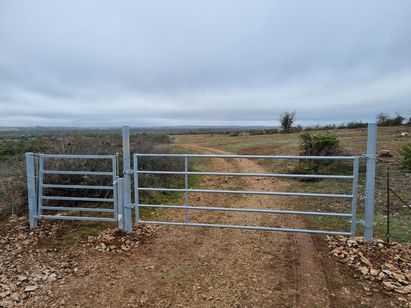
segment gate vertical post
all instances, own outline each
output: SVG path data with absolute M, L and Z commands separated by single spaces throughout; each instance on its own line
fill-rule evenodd
M 124 211 L 123 192 L 123 180 L 122 178 L 118 178 L 115 183 L 114 187 L 114 191 L 116 200 L 117 210 L 117 217 L 118 227 L 120 230 L 124 230 Z
M 189 223 L 189 211 L 188 207 L 189 201 L 188 189 L 189 184 L 188 179 L 188 156 L 184 156 L 184 170 L 185 174 L 184 174 L 185 192 L 185 223 Z
M 29 210 L 29 219 L 30 229 L 37 228 L 37 198 L 36 194 L 35 175 L 35 167 L 34 154 L 30 152 L 25 154 L 26 161 L 27 183 L 28 204 Z
M 134 201 L 135 207 L 135 223 L 138 224 L 140 220 L 139 203 L 140 205 L 139 196 L 139 167 L 138 159 L 137 155 L 134 155 L 133 159 L 134 177 L 134 187 L 135 203 Z
M 366 158 L 366 180 L 365 203 L 365 220 L 364 239 L 366 243 L 371 243 L 373 240 L 374 218 L 375 186 L 376 159 L 377 135 L 377 123 L 369 123 L 368 126 L 367 149 Z
M 132 206 L 131 201 L 131 178 L 130 171 L 131 173 L 130 166 L 130 147 L 129 130 L 129 126 L 123 126 L 122 129 L 123 153 L 123 198 L 124 206 L 123 219 L 123 223 L 124 231 L 128 232 L 132 232 L 132 225 L 131 210 Z
M 359 162 L 360 158 L 355 156 L 353 166 L 353 171 L 352 192 L 352 202 L 351 233 L 352 238 L 356 235 L 357 229 L 357 218 L 358 198 L 358 187 L 359 167 Z

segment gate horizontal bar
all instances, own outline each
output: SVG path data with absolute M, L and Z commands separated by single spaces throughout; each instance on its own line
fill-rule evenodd
M 310 193 L 288 192 L 278 192 L 258 191 L 224 190 L 218 190 L 196 189 L 184 189 L 162 188 L 138 188 L 138 190 L 143 191 L 152 191 L 187 192 L 210 193 L 222 193 L 237 194 L 260 195 L 267 195 L 290 196 L 299 196 L 314 197 L 337 198 L 350 199 L 354 196 L 350 195 L 338 194 L 330 194 Z
M 40 156 L 47 158 L 56 158 L 75 159 L 112 159 L 116 157 L 115 155 L 87 155 L 67 154 L 40 154 Z
M 153 208 L 157 208 L 178 209 L 199 210 L 220 211 L 243 212 L 263 213 L 280 214 L 285 214 L 308 215 L 328 216 L 341 217 L 352 217 L 352 213 L 345 213 L 323 212 L 296 211 L 282 210 L 256 209 L 250 208 L 233 208 L 215 207 L 193 206 L 188 206 L 166 205 L 144 204 L 139 204 L 138 207 Z
M 109 190 L 113 190 L 113 186 L 101 186 L 83 185 L 68 185 L 50 184 L 43 184 L 42 186 L 45 188 L 52 188 L 71 189 L 86 189 Z
M 348 236 L 352 234 L 349 232 L 330 231 L 322 230 L 313 230 L 301 229 L 281 228 L 273 227 L 251 226 L 231 225 L 217 224 L 195 223 L 169 222 L 163 221 L 144 221 L 140 220 L 138 224 L 155 224 L 170 225 L 187 226 L 210 227 L 224 228 L 237 229 L 256 230 L 269 231 L 295 232 L 309 233 L 316 234 L 342 235 Z
M 116 219 L 112 218 L 96 217 L 76 216 L 68 216 L 42 215 L 38 217 L 40 218 L 49 219 L 64 220 L 68 220 L 87 221 L 108 222 L 116 222 Z
M 42 206 L 41 208 L 44 210 L 54 210 L 61 211 L 59 210 L 76 211 L 95 212 L 101 212 L 114 213 L 114 209 L 108 209 L 90 208 L 71 207 L 66 207 L 48 206 Z
M 105 202 L 112 202 L 115 201 L 111 198 L 98 198 L 80 197 L 72 197 L 54 196 L 42 196 L 41 199 L 44 200 L 58 200 L 77 201 L 86 201 Z
M 135 153 L 134 156 L 145 157 L 187 157 L 210 158 L 245 158 L 268 159 L 294 159 L 315 160 L 354 160 L 356 156 L 289 156 L 267 155 L 242 155 L 208 154 L 143 154 Z
M 317 175 L 295 174 L 279 174 L 257 173 L 236 173 L 214 172 L 195 172 L 173 171 L 155 171 L 143 170 L 139 170 L 135 173 L 142 174 L 164 174 L 183 175 L 187 174 L 188 175 L 204 175 L 227 176 L 244 176 L 267 177 L 278 177 L 297 178 L 332 179 L 353 179 L 353 176 L 337 175 Z
M 72 171 L 54 170 L 43 170 L 43 173 L 46 174 L 60 174 L 65 175 L 63 174 L 70 175 L 106 175 L 111 176 L 114 174 L 111 172 L 107 172 L 89 171 Z

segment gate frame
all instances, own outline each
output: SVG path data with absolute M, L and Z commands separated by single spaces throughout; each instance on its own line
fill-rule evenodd
M 365 201 L 365 217 L 364 221 L 357 220 L 358 198 L 353 197 L 358 194 L 358 179 L 359 157 L 351 157 L 354 162 L 353 166 L 352 211 L 351 237 L 356 234 L 357 224 L 364 224 L 364 239 L 367 244 L 373 242 L 374 218 L 375 189 L 376 154 L 377 140 L 377 126 L 375 122 L 368 123 L 367 146 L 367 153 L 362 155 L 366 162 L 366 178 Z M 123 178 L 117 177 L 113 184 L 113 198 L 117 205 L 117 217 L 118 227 L 127 232 L 132 232 L 132 220 L 131 216 L 133 207 L 136 212 L 136 224 L 141 223 L 138 219 L 139 215 L 139 199 L 137 191 L 138 189 L 138 176 L 135 180 L 135 202 L 131 203 L 131 177 L 134 173 L 135 166 L 137 165 L 136 156 L 133 156 L 134 166 L 131 170 L 130 157 L 130 135 L 128 126 L 122 126 L 123 153 Z M 36 166 L 42 162 L 36 158 L 36 154 L 30 152 L 25 154 L 26 159 L 28 200 L 30 228 L 34 228 L 38 226 L 39 197 L 36 190 Z M 194 154 L 185 154 L 184 168 L 185 180 L 185 186 L 188 187 L 188 164 L 187 157 Z M 187 189 L 182 189 L 185 193 L 185 203 L 188 204 L 188 193 Z M 279 231 L 293 231 L 285 228 Z M 215 227 L 225 227 L 216 223 Z M 250 226 L 249 229 L 257 229 Z M 273 230 L 279 228 L 269 228 Z M 183 208 L 188 208 L 184 205 Z
M 30 152 L 25 153 L 27 173 L 27 185 L 30 229 L 32 229 L 38 226 L 39 219 L 52 219 L 67 220 L 90 221 L 97 221 L 118 222 L 119 229 L 123 229 L 122 221 L 123 219 L 124 195 L 124 191 L 121 179 L 117 175 L 117 155 L 93 155 L 59 154 L 37 154 Z M 56 211 L 69 209 L 71 207 L 57 206 L 51 206 L 43 207 L 42 202 L 44 199 L 53 200 L 110 202 L 113 206 L 109 209 L 101 208 L 84 208 L 72 207 L 71 210 L 78 210 L 86 212 L 108 212 L 113 213 L 113 217 L 75 216 L 42 215 L 42 209 Z M 111 160 L 111 171 L 85 171 L 63 170 L 44 170 L 44 159 L 100 159 Z M 75 174 L 82 175 L 86 174 L 110 176 L 112 178 L 111 185 L 104 186 L 94 185 L 73 185 L 51 184 L 44 183 L 43 178 L 44 174 Z M 54 196 L 43 196 L 43 189 L 48 187 L 53 188 L 63 188 L 74 189 L 78 188 L 95 189 L 103 189 L 112 190 L 113 193 L 112 198 L 99 198 L 77 197 L 70 196 L 66 197 Z

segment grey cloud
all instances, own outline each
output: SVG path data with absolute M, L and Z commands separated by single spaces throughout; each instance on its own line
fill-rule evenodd
M 192 124 L 275 124 L 279 113 L 285 110 L 296 110 L 300 123 L 339 122 L 350 120 L 369 120 L 379 111 L 410 113 L 411 56 L 410 21 L 411 1 L 344 1 L 340 2 L 318 1 L 121 1 L 0 1 L 0 103 L 1 125 L 107 125 L 116 124 L 145 125 Z

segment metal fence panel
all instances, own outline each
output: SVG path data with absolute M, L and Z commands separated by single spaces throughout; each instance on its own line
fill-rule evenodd
M 133 155 L 134 167 L 134 186 L 136 217 L 136 223 L 141 224 L 155 224 L 196 226 L 230 228 L 253 230 L 298 232 L 328 234 L 350 235 L 354 236 L 356 233 L 358 192 L 357 194 L 359 166 L 359 156 L 287 156 L 265 155 L 224 155 L 202 154 L 142 154 L 138 153 Z M 234 159 L 238 158 L 255 159 L 294 159 L 305 160 L 309 159 L 318 160 L 341 160 L 352 161 L 353 165 L 351 175 L 314 175 L 292 174 L 265 173 L 245 172 L 202 172 L 198 171 L 194 172 L 188 170 L 189 158 L 219 158 Z M 204 189 L 196 189 L 190 188 L 188 179 L 189 175 L 225 176 L 236 177 L 250 176 L 261 177 L 304 178 L 342 180 L 348 180 L 352 182 L 351 194 L 292 192 L 262 191 L 238 190 Z M 308 197 L 325 198 L 346 199 L 351 200 L 351 211 L 344 213 L 329 212 L 295 211 L 267 209 L 239 208 L 209 207 L 189 205 L 189 193 L 209 193 L 232 194 L 251 195 Z M 229 225 L 225 224 L 207 224 L 190 222 L 189 215 L 190 211 L 211 211 L 276 214 L 308 215 L 342 217 L 350 218 L 351 232 L 338 231 L 281 228 L 271 227 Z M 180 157 L 184 159 L 184 171 L 139 170 L 139 157 Z M 184 175 L 184 188 L 141 187 L 139 181 L 139 174 L 147 174 Z M 184 205 L 180 206 L 176 205 L 140 204 L 140 191 L 174 192 L 179 192 L 184 193 Z M 184 222 L 169 222 L 152 220 L 148 221 L 142 220 L 140 216 L 140 208 L 184 209 L 185 215 Z

